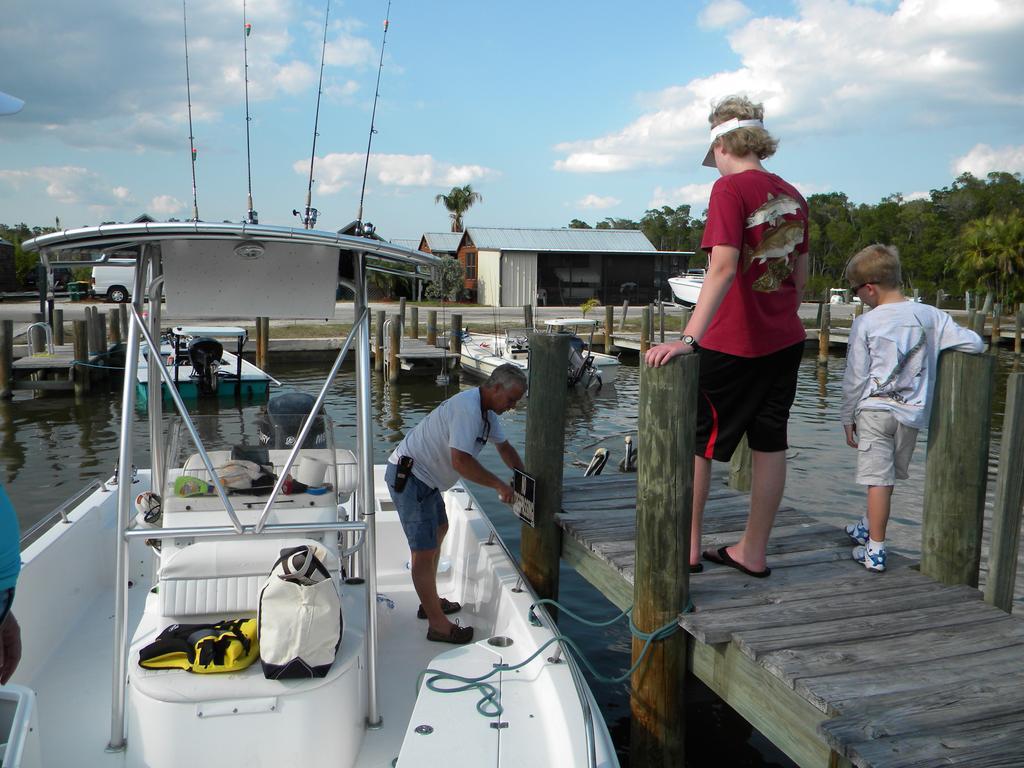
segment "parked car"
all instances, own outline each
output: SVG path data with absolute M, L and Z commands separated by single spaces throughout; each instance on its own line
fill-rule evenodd
M 91 282 L 93 295 L 98 298 L 102 297 L 113 303 L 124 303 L 130 300 L 132 287 L 135 280 L 135 263 L 120 265 L 100 265 L 92 268 Z
M 53 282 L 55 290 L 62 290 L 66 288 L 68 283 L 74 280 L 70 268 L 56 267 L 53 270 Z M 26 290 L 34 290 L 38 288 L 38 268 L 34 267 L 26 273 L 22 282 Z

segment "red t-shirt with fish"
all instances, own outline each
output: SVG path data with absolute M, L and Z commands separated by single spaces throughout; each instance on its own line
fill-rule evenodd
M 722 176 L 713 186 L 701 248 L 710 252 L 715 245 L 733 246 L 741 252 L 735 279 L 700 342 L 701 347 L 743 357 L 762 357 L 805 340 L 806 334 L 798 315 L 800 301 L 793 278 L 797 257 L 808 250 L 808 210 L 806 201 L 795 188 L 777 175 L 756 170 Z

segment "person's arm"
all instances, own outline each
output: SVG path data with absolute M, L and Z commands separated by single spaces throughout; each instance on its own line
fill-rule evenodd
M 712 248 L 710 262 L 700 293 L 700 298 L 684 331 L 684 335 L 692 335 L 698 343 L 710 324 L 735 279 L 740 253 L 738 248 L 725 245 L 717 245 Z M 678 355 L 692 351 L 691 347 L 681 341 L 655 345 L 646 353 L 645 362 L 652 367 L 659 367 Z
M 855 318 L 851 330 L 848 342 L 846 364 L 842 387 L 842 400 L 840 410 L 840 421 L 844 428 L 847 444 L 851 447 L 857 447 L 855 420 L 855 410 L 862 397 L 869 380 L 870 361 L 867 343 L 867 338 L 861 318 Z
M 971 353 L 981 353 L 984 349 L 984 340 L 975 332 L 965 327 L 958 325 L 946 312 L 940 323 L 937 341 L 939 351 L 950 349 Z
M 506 466 L 512 469 L 518 469 L 525 472 L 525 468 L 519 454 L 509 441 L 504 441 L 495 445 L 496 449 Z
M 456 448 L 450 448 L 452 466 L 461 477 L 471 481 L 494 489 L 502 502 L 507 504 L 511 503 L 513 496 L 512 487 L 485 468 L 474 456 Z
M 0 628 L 0 684 L 6 685 L 18 667 L 22 654 L 22 649 L 20 627 L 12 612 L 9 612 Z

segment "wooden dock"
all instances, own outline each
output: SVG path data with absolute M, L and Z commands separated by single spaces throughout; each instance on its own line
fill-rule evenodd
M 979 590 L 963 586 L 944 586 L 920 574 L 909 561 L 890 553 L 887 573 L 871 573 L 850 559 L 851 542 L 842 530 L 786 505 L 778 513 L 768 550 L 770 578 L 753 579 L 731 568 L 706 563 L 704 572 L 690 576 L 690 594 L 696 609 L 679 622 L 691 637 L 687 663 L 692 672 L 800 766 L 918 768 L 941 765 L 1000 766 L 1024 765 L 1024 622 L 983 602 Z M 633 604 L 637 475 L 617 473 L 590 478 L 566 477 L 558 526 L 562 527 L 562 558 L 622 609 Z M 735 543 L 747 518 L 748 496 L 722 487 L 713 489 L 705 513 L 704 549 Z

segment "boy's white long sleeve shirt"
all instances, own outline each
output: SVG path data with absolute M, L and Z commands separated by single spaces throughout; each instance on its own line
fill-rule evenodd
M 851 328 L 843 386 L 843 396 L 840 415 L 842 425 L 854 424 L 856 413 L 863 410 L 890 410 L 899 422 L 920 430 L 927 426 L 935 382 L 935 373 L 939 356 L 943 350 L 952 349 L 973 353 L 983 351 L 983 342 L 979 335 L 956 324 L 948 314 L 932 306 L 908 301 L 881 304 L 854 320 Z

